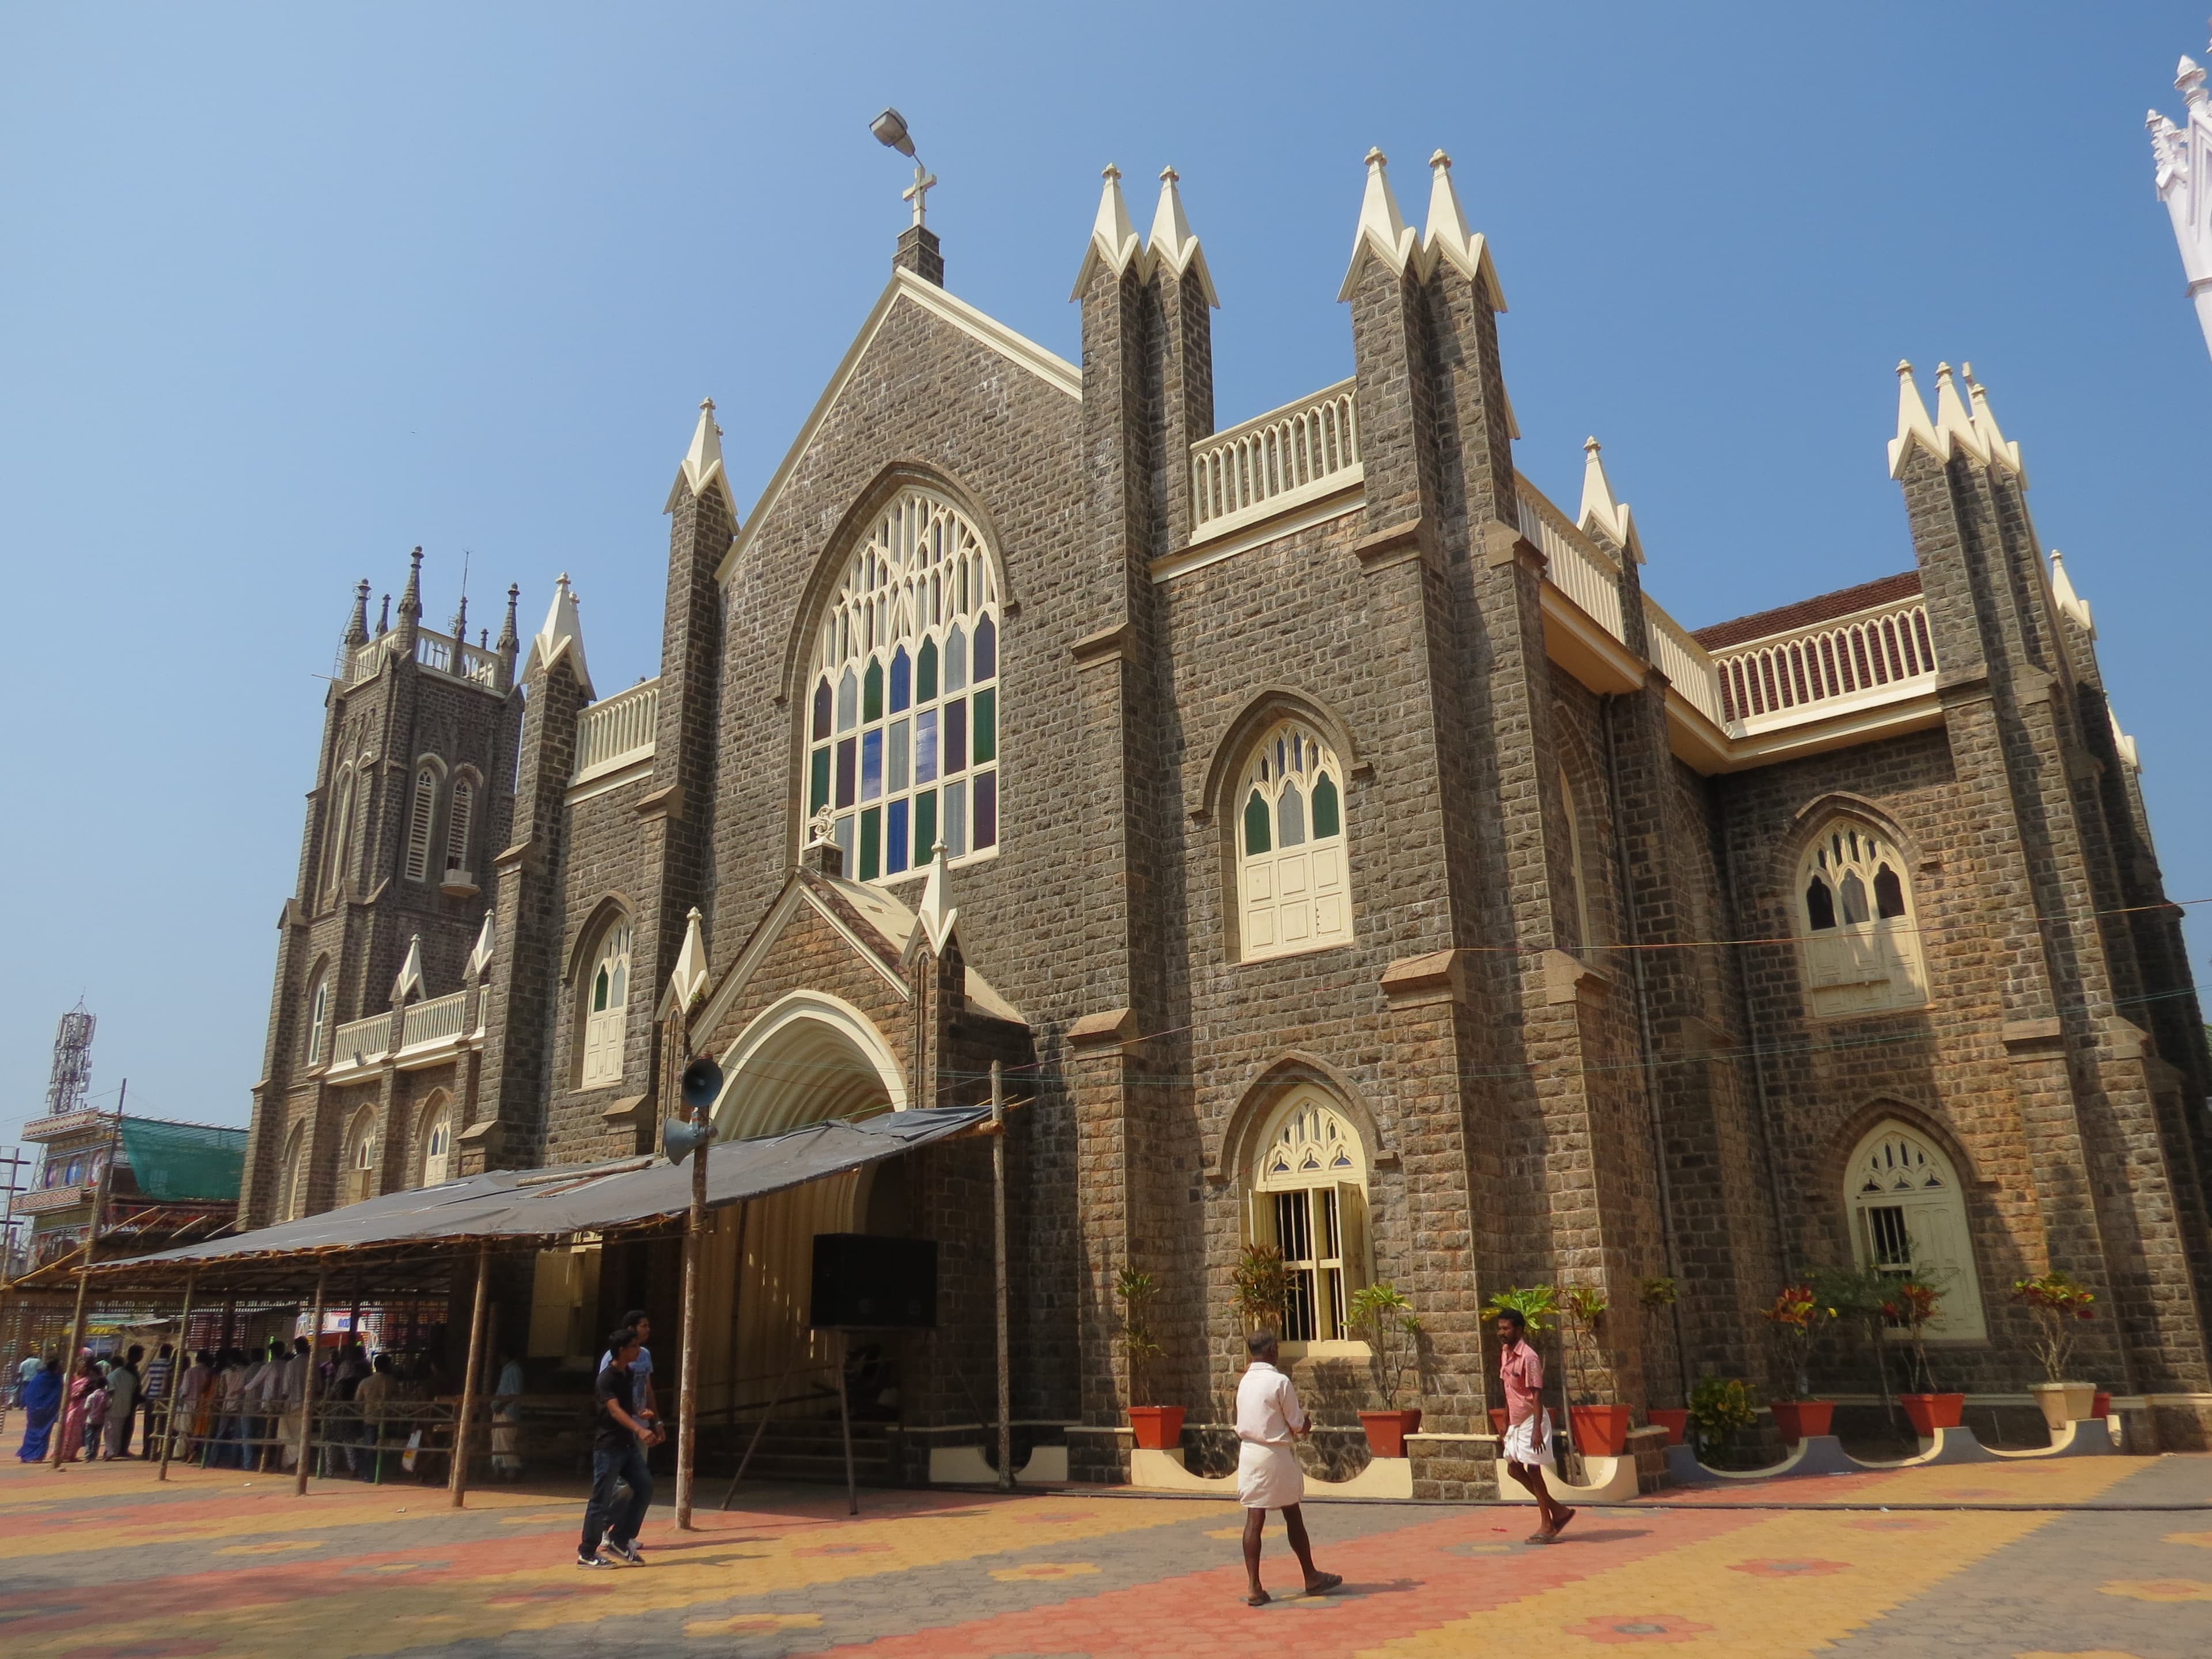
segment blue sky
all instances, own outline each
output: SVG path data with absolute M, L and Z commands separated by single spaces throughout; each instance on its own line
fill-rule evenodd
M 2031 466 L 2038 525 L 2095 609 L 2115 703 L 2140 744 L 2170 893 L 2212 896 L 2199 671 L 2212 596 L 2203 517 L 2212 374 L 2150 176 L 2144 108 L 2175 109 L 2173 60 L 2205 46 L 2204 3 L 1852 5 L 736 7 L 28 7 L 0 12 L 0 531 L 11 641 L 0 658 L 11 804 L 0 823 L 14 943 L 0 955 L 0 1146 L 40 1107 L 54 1020 L 82 994 L 100 1017 L 94 1090 L 173 1116 L 242 1123 L 262 1054 L 276 915 L 293 883 L 327 674 L 356 578 L 397 591 L 410 545 L 426 546 L 429 618 L 450 616 L 466 549 L 474 615 L 520 580 L 533 624 L 558 571 L 575 577 L 594 671 L 609 690 L 656 671 L 665 491 L 702 394 L 717 398 L 740 501 L 757 494 L 884 281 L 905 179 L 864 125 L 887 101 L 904 110 L 942 184 L 930 204 L 955 293 L 1073 357 L 1079 318 L 1066 301 L 1107 161 L 1125 169 L 1141 225 L 1160 166 L 1172 162 L 1218 283 L 1217 411 L 1225 425 L 1348 374 L 1349 333 L 1336 303 L 1369 145 L 1381 144 L 1415 214 L 1431 149 L 1448 149 L 1470 220 L 1489 235 L 1511 307 L 1503 326 L 1523 469 L 1571 507 L 1585 433 L 1595 433 L 1644 532 L 1649 588 L 1692 626 L 1907 568 L 1903 510 L 1884 471 L 1898 359 L 1972 361 Z

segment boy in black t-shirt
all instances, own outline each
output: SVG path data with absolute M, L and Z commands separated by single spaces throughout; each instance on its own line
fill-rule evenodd
M 637 1413 L 631 1367 L 640 1346 L 635 1329 L 626 1328 L 610 1335 L 606 1359 L 595 1383 L 595 1427 L 592 1462 L 593 1480 L 576 1562 L 580 1568 L 604 1568 L 611 1564 L 600 1554 L 604 1534 L 605 1554 L 632 1565 L 644 1565 L 635 1540 L 652 1498 L 652 1480 L 644 1452 L 663 1437 Z M 617 1489 L 627 1486 L 628 1498 L 617 1504 Z

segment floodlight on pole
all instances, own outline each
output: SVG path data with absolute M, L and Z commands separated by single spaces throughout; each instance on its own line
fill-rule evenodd
M 910 131 L 904 118 L 894 107 L 887 107 L 870 122 L 870 131 L 881 144 L 915 161 L 914 182 L 902 195 L 913 204 L 913 224 L 919 228 L 926 224 L 926 194 L 938 181 L 920 161 Z

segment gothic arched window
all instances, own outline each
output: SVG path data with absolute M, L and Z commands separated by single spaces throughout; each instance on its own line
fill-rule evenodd
M 441 770 L 434 761 L 426 758 L 419 763 L 415 773 L 405 852 L 404 874 L 410 881 L 422 883 L 430 878 L 434 820 Z
M 341 767 L 331 789 L 330 814 L 326 820 L 323 888 L 325 895 L 334 895 L 341 890 L 349 837 L 356 777 L 350 766 Z
M 1572 950 L 1586 953 L 1593 945 L 1585 882 L 1580 811 L 1577 799 L 1565 766 L 1559 769 L 1559 784 L 1566 836 L 1566 849 L 1570 884 L 1565 911 L 1573 921 L 1575 934 Z
M 425 1117 L 422 1183 L 424 1187 L 439 1185 L 448 1179 L 453 1129 L 453 1115 L 450 1097 L 441 1090 L 434 1094 Z
M 1861 1142 L 1848 1167 L 1844 1194 L 1857 1262 L 1897 1277 L 1913 1276 L 1939 1293 L 1936 1319 L 1927 1328 L 1930 1337 L 1976 1340 L 1987 1334 L 1961 1182 L 1948 1159 L 1923 1136 L 1893 1120 L 1881 1124 Z
M 849 563 L 820 625 L 806 708 L 808 817 L 828 811 L 848 877 L 875 881 L 926 866 L 940 839 L 951 860 L 988 853 L 999 844 L 999 594 L 995 568 L 981 534 L 960 511 L 933 493 L 906 489 L 884 509 Z
M 342 1166 L 344 1203 L 358 1202 L 376 1194 L 378 1139 L 376 1114 L 374 1106 L 363 1105 L 353 1117 L 344 1139 Z
M 1276 1248 L 1283 1255 L 1286 1280 L 1281 1334 L 1286 1343 L 1352 1340 L 1347 1319 L 1349 1298 L 1368 1282 L 1366 1162 L 1363 1142 L 1331 1100 L 1316 1088 L 1300 1085 L 1273 1110 L 1248 1178 L 1248 1234 L 1251 1243 Z
M 306 1214 L 308 1193 L 307 1161 L 307 1139 L 304 1125 L 295 1125 L 288 1139 L 279 1180 L 277 1220 L 296 1220 Z
M 623 1075 L 626 1018 L 630 988 L 631 925 L 627 918 L 617 916 L 605 926 L 580 988 L 580 1023 L 581 1029 L 580 1086 L 590 1087 L 619 1082 Z
M 1889 842 L 1858 819 L 1837 818 L 1822 828 L 1801 861 L 1798 881 L 1808 977 L 1815 1015 L 1844 1016 L 1923 1005 L 1928 998 L 1917 925 L 1902 857 Z
M 470 839 L 473 823 L 473 812 L 476 788 L 473 775 L 465 771 L 455 777 L 451 788 L 443 870 L 447 875 L 470 873 Z
M 329 1035 L 330 992 L 328 971 L 324 969 L 316 974 L 308 995 L 308 1015 L 306 1062 L 310 1067 L 321 1064 L 325 1058 Z
M 1243 773 L 1237 806 L 1237 882 L 1242 956 L 1246 961 L 1277 957 L 1349 942 L 1352 935 L 1341 804 L 1344 769 L 1335 755 L 1300 720 L 1285 720 L 1273 726 L 1255 747 Z

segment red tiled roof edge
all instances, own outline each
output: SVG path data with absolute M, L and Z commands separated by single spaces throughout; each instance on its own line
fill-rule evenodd
M 1921 574 L 1916 569 L 1694 630 L 1692 636 L 1708 650 L 1727 647 L 1779 633 L 1796 630 L 1921 592 Z

